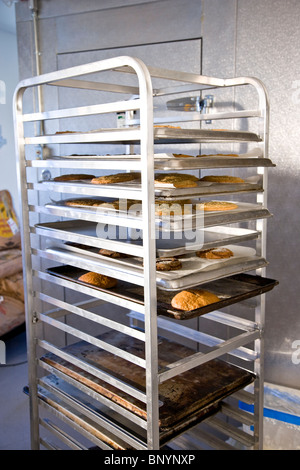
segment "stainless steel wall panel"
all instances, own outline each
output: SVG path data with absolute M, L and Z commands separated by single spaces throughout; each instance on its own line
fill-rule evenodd
M 57 16 L 57 52 L 61 53 L 97 49 L 103 49 L 140 44 L 169 41 L 199 37 L 201 12 L 201 2 L 196 0 L 167 0 L 158 2 L 142 3 L 138 5 L 131 5 L 113 9 L 97 11 L 87 11 L 79 15 Z
M 300 145 L 299 128 L 300 128 L 299 99 L 300 82 L 299 75 L 300 55 L 299 51 L 300 35 L 299 27 L 300 3 L 296 0 L 282 2 L 278 0 L 252 1 L 239 0 L 238 4 L 236 52 L 236 75 L 253 73 L 265 83 L 269 92 L 270 106 L 270 136 L 269 153 L 272 160 L 277 166 L 276 170 L 269 172 L 268 206 L 274 217 L 268 223 L 268 240 L 267 257 L 269 261 L 268 276 L 278 279 L 280 284 L 272 296 L 267 297 L 266 320 L 266 351 L 265 364 L 267 381 L 300 389 L 299 365 L 293 363 L 294 345 L 300 338 L 300 324 L 299 317 L 300 303 L 298 294 L 300 255 L 298 248 L 300 187 L 299 182 L 300 170 L 298 150 Z

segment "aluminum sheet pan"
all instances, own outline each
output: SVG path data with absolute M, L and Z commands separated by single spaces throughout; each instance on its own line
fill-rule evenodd
M 220 154 L 205 156 L 176 157 L 170 153 L 160 153 L 154 154 L 154 166 L 155 170 L 190 170 L 209 168 L 259 167 L 274 167 L 276 166 L 269 158 L 263 157 L 261 149 L 257 148 L 245 153 L 234 156 L 225 155 Z M 66 167 L 69 167 L 70 160 L 76 162 L 76 168 L 87 168 L 89 164 L 94 168 L 101 168 L 101 162 L 107 169 L 107 164 L 110 163 L 110 169 L 118 169 L 120 164 L 126 160 L 133 162 L 141 162 L 141 155 L 131 154 L 125 154 L 121 155 L 74 155 L 50 156 L 46 161 L 51 167 L 64 168 L 64 161 Z M 42 163 L 34 163 L 34 165 L 42 165 Z
M 271 216 L 270 212 L 260 204 L 242 203 L 237 201 L 238 208 L 227 211 L 208 211 L 204 213 L 203 228 L 217 225 L 228 224 L 254 219 L 266 218 Z M 82 219 L 92 221 L 97 221 L 104 224 L 106 215 L 115 216 L 116 220 L 116 225 L 118 225 L 118 218 L 121 212 L 114 210 L 108 210 L 107 208 L 101 212 L 98 206 L 97 210 L 88 206 L 72 207 L 66 205 L 65 201 L 53 202 L 45 205 L 41 210 L 44 213 L 57 216 L 64 217 L 71 219 Z M 158 218 L 156 221 L 156 225 L 163 229 L 164 227 L 168 230 L 178 230 L 182 231 L 182 220 L 174 220 L 174 224 L 170 219 L 165 224 L 163 220 Z M 199 227 L 199 219 L 192 215 L 186 222 L 190 221 L 190 226 L 187 222 L 185 228 L 193 230 Z M 130 217 L 126 217 L 129 221 L 141 223 L 142 219 L 141 213 L 135 217 L 130 213 Z M 128 214 L 124 213 L 125 217 Z
M 259 191 L 263 191 L 259 176 L 254 176 L 246 179 L 244 183 L 216 183 L 204 181 L 198 181 L 196 187 L 186 188 L 176 188 L 172 185 L 163 185 L 155 184 L 155 197 L 191 197 L 206 196 L 220 194 Z M 132 199 L 136 198 L 136 193 L 141 191 L 141 185 L 138 181 L 134 181 L 126 183 L 121 183 L 100 185 L 94 184 L 89 180 L 79 180 L 69 181 L 42 181 L 37 184 L 33 184 L 34 189 L 41 189 L 49 191 L 55 191 L 63 193 L 69 193 L 88 196 L 89 195 L 96 195 L 100 192 L 116 191 L 116 197 L 119 191 L 128 191 L 128 198 Z
M 246 142 L 259 142 L 263 140 L 256 134 L 252 132 L 246 131 L 222 130 L 214 129 L 216 130 L 196 129 L 182 129 L 163 127 L 158 128 L 154 128 L 154 138 L 156 142 L 160 141 L 161 143 L 190 142 L 219 142 L 223 141 Z
M 193 318 L 222 308 L 226 306 L 231 305 L 267 292 L 277 285 L 279 281 L 245 273 L 238 273 L 227 277 L 209 281 L 192 287 L 196 288 L 199 287 L 215 293 L 220 299 L 220 301 L 191 311 L 181 311 L 171 307 L 171 301 L 174 295 L 182 289 L 178 289 L 174 291 L 157 290 L 157 314 L 182 320 Z M 144 295 L 143 288 L 126 282 L 119 282 L 117 287 L 109 290 L 91 286 L 96 290 L 109 293 L 142 305 L 144 302 Z M 74 282 L 78 284 L 91 287 L 89 284 L 77 280 L 85 271 L 81 269 L 66 265 L 62 266 L 57 266 L 47 269 L 48 273 L 54 276 Z
M 207 272 L 207 271 L 217 269 L 225 264 L 227 265 L 234 264 L 242 258 L 247 259 L 256 255 L 256 250 L 252 248 L 235 245 L 227 245 L 223 247 L 232 251 L 234 255 L 233 257 L 226 259 L 204 259 L 192 254 L 185 255 L 180 258 L 182 264 L 182 268 L 174 271 L 157 271 L 157 277 L 158 283 L 162 280 L 173 280 L 194 274 L 200 271 Z M 132 269 L 135 273 L 138 272 L 143 276 L 143 262 L 142 258 L 133 256 L 134 257 L 113 258 L 101 255 L 98 249 L 86 248 L 73 244 L 65 243 L 67 244 L 59 244 L 56 246 L 47 248 L 46 251 L 54 252 L 58 249 L 61 254 L 65 251 L 74 253 L 85 256 L 89 256 L 97 260 L 99 264 L 114 266 L 118 269 L 122 269 L 126 272 Z
M 246 153 L 244 159 L 244 155 L 239 155 L 239 157 L 212 156 L 208 157 L 193 157 L 175 158 L 170 155 L 170 158 L 164 159 L 163 158 L 155 160 L 155 170 L 190 170 L 216 168 L 226 168 L 271 167 L 275 166 L 270 159 L 261 157 L 246 157 Z
M 172 238 L 168 239 L 156 238 L 156 251 L 157 257 L 165 257 L 182 255 L 188 253 L 201 249 L 222 246 L 231 243 L 240 243 L 244 241 L 256 239 L 260 236 L 260 233 L 254 230 L 223 226 L 218 226 L 208 229 L 203 229 L 203 236 L 200 237 L 202 241 L 199 245 L 195 244 L 186 244 L 184 238 L 180 239 Z M 103 240 L 107 243 L 107 239 L 102 239 L 98 236 L 97 229 L 98 224 L 93 222 L 84 222 L 77 220 L 62 221 L 40 224 L 35 225 L 35 233 L 51 238 L 73 243 L 85 245 L 85 249 L 91 249 L 92 246 L 96 252 L 103 247 Z M 134 252 L 134 248 L 138 248 L 142 247 L 142 241 L 128 238 L 119 240 L 117 237 L 111 240 L 109 249 L 128 253 L 128 244 L 133 247 L 129 254 L 138 255 L 138 250 Z
M 252 132 L 247 131 L 221 130 L 185 129 L 162 127 L 154 127 L 154 142 L 158 144 L 180 143 L 229 142 L 262 142 L 261 137 Z M 140 127 L 130 127 L 128 128 L 115 128 L 99 129 L 83 132 L 71 132 L 67 131 L 52 135 L 29 137 L 25 138 L 25 144 L 37 144 L 66 143 L 74 143 L 105 142 L 113 145 L 118 142 L 124 144 L 135 143 L 139 143 L 141 138 Z
M 250 248 L 234 246 L 237 255 L 225 260 L 203 260 L 197 257 L 190 256 L 182 260 L 182 269 L 168 272 L 156 271 L 156 284 L 159 289 L 168 290 L 174 290 L 190 288 L 196 285 L 240 273 L 253 270 L 264 267 L 268 264 L 264 258 L 255 255 L 255 250 Z M 144 272 L 140 261 L 135 258 L 126 258 L 121 261 L 108 258 L 100 255 L 94 256 L 71 251 L 67 249 L 58 246 L 47 248 L 44 252 L 47 258 L 60 263 L 69 265 L 89 271 L 93 271 L 123 280 L 129 279 L 136 284 L 143 285 Z

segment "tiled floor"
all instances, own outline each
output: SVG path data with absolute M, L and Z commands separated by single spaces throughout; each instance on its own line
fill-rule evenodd
M 6 364 L 0 366 L 0 450 L 30 450 L 30 432 L 29 417 L 28 398 L 23 391 L 23 387 L 28 384 L 27 373 L 26 342 L 25 332 L 24 332 L 4 341 L 6 346 Z

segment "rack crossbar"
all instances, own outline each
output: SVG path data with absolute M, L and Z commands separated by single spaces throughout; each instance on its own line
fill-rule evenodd
M 146 398 L 145 394 L 133 387 L 128 385 L 124 382 L 115 378 L 107 373 L 103 372 L 99 369 L 91 365 L 86 362 L 81 360 L 69 353 L 53 345 L 47 341 L 38 339 L 37 342 L 39 346 L 47 351 L 52 353 L 88 372 L 106 382 L 119 389 L 121 389 L 130 395 L 134 397 L 143 402 L 146 402 Z

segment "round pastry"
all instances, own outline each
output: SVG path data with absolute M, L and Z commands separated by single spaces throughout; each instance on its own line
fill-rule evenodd
M 218 248 L 214 248 L 203 250 L 197 251 L 196 254 L 198 257 L 208 259 L 223 259 L 232 257 L 234 254 L 230 249 L 222 247 Z
M 171 302 L 172 307 L 180 310 L 189 311 L 197 309 L 216 302 L 220 301 L 219 297 L 212 293 L 208 291 L 200 289 L 187 289 L 189 290 L 184 290 L 175 295 L 172 299 Z
M 214 157 L 216 156 L 221 157 L 225 156 L 223 157 L 237 157 L 240 155 L 236 154 L 200 154 L 196 156 L 199 157 Z
M 207 201 L 209 202 L 199 203 L 198 202 L 195 206 L 196 211 L 197 210 L 212 211 L 219 211 L 232 210 L 238 208 L 238 205 L 234 203 L 225 201 Z
M 181 127 L 180 126 L 164 125 L 154 125 L 154 128 L 161 128 L 176 129 L 181 129 Z
M 178 215 L 178 216 L 190 214 L 191 212 L 191 200 L 187 199 L 188 200 L 175 200 L 171 201 L 157 200 L 155 202 L 155 215 L 161 216 L 166 215 L 174 216 Z
M 53 181 L 68 181 L 81 180 L 90 179 L 94 178 L 94 175 L 82 174 L 69 174 L 65 175 L 61 175 L 54 178 Z
M 87 198 L 85 199 L 77 199 L 67 200 L 65 201 L 65 205 L 70 206 L 100 206 L 105 202 L 97 199 L 91 199 Z
M 244 183 L 245 181 L 241 178 L 232 176 L 224 175 L 208 175 L 201 178 L 200 181 L 214 182 L 221 183 Z
M 193 156 L 184 154 L 174 154 L 172 155 L 176 158 L 193 158 Z
M 108 276 L 93 272 L 87 272 L 79 277 L 78 280 L 92 285 L 97 287 L 106 288 L 111 288 L 116 286 L 117 284 L 117 280 Z
M 98 177 L 93 178 L 91 181 L 92 184 L 112 184 L 125 182 L 132 181 L 138 179 L 140 179 L 140 173 L 136 172 L 131 172 L 129 173 L 118 173 L 110 175 L 106 175 Z
M 193 175 L 174 173 L 170 173 L 166 174 L 159 174 L 155 175 L 155 184 L 159 186 L 162 185 L 172 185 L 176 188 L 181 188 L 196 187 L 199 180 L 200 179 Z
M 123 258 L 131 256 L 129 255 L 106 249 L 100 249 L 99 252 L 100 255 L 112 258 Z
M 156 269 L 159 271 L 166 271 L 177 270 L 182 268 L 182 263 L 176 258 L 171 257 L 169 258 L 160 258 L 156 260 Z

